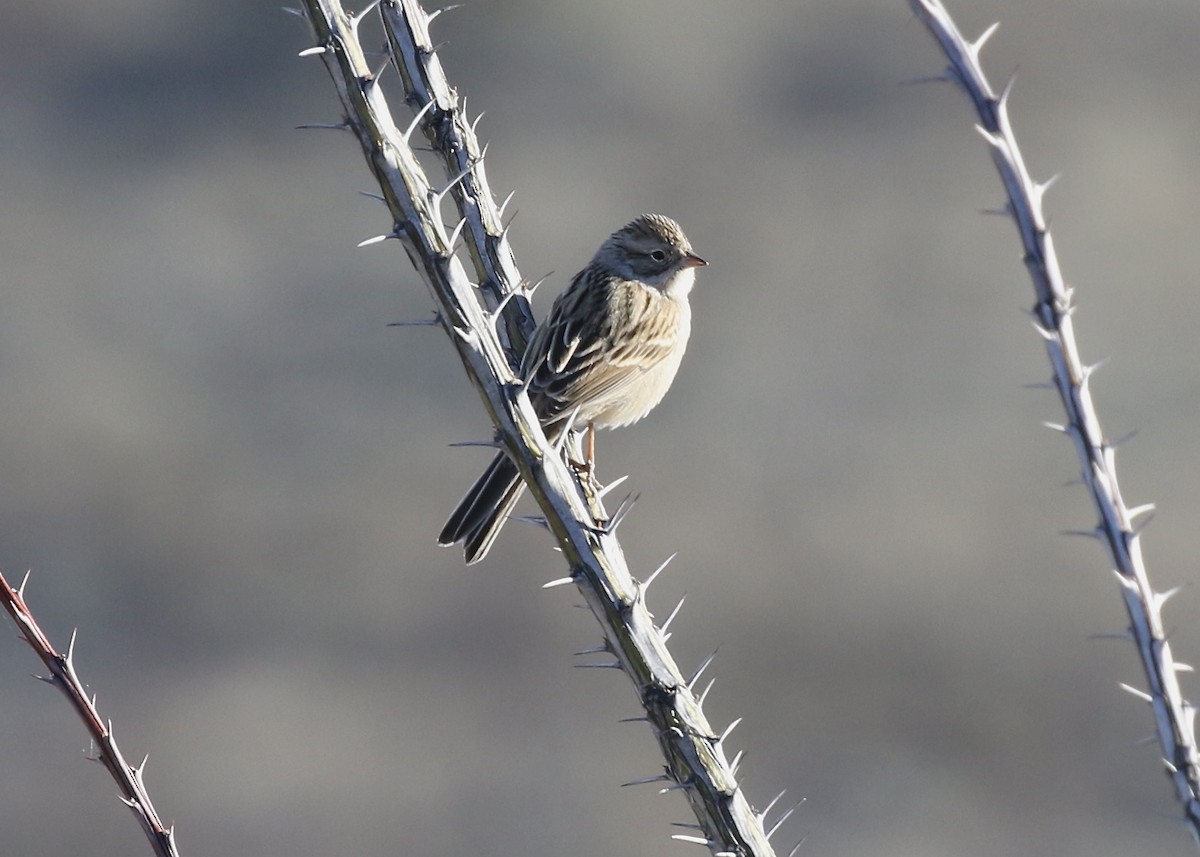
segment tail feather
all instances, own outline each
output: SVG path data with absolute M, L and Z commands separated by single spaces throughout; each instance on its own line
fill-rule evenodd
M 517 478 L 492 511 L 467 537 L 464 543 L 465 562 L 469 565 L 482 560 L 490 550 L 500 531 L 526 487 L 524 481 Z
M 466 563 L 470 564 L 481 560 L 487 553 L 525 487 L 517 468 L 505 453 L 500 452 L 455 508 L 438 537 L 438 544 L 451 545 L 464 541 Z

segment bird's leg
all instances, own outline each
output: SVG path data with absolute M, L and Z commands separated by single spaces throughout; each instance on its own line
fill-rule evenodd
M 595 476 L 595 430 L 594 423 L 589 422 L 588 426 L 580 440 L 578 451 L 581 456 L 582 461 L 572 461 L 571 463 L 577 474 L 585 479 L 587 487 L 593 492 L 597 492 L 602 487 Z
M 585 447 L 586 473 L 589 486 L 594 492 L 599 492 L 603 486 L 596 477 L 596 467 L 595 444 L 596 430 L 593 422 L 589 422 L 586 436 Z

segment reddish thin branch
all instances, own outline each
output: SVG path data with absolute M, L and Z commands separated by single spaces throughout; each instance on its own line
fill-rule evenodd
M 56 687 L 63 692 L 88 730 L 98 751 L 94 758 L 102 763 L 116 782 L 122 794 L 122 801 L 131 809 L 141 825 L 156 854 L 162 857 L 178 857 L 173 826 L 169 828 L 162 823 L 145 788 L 143 777 L 146 761 L 135 768 L 127 763 L 114 738 L 111 721 L 102 720 L 93 697 L 89 698 L 75 670 L 73 658 L 75 635 L 73 631 L 66 653 L 59 653 L 52 645 L 25 602 L 23 594 L 28 575 L 19 588 L 14 590 L 0 571 L 0 593 L 3 599 L 3 605 L 19 628 L 24 638 L 49 670 L 49 676 L 35 676 Z

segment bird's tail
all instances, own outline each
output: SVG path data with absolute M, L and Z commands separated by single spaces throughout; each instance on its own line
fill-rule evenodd
M 455 508 L 438 537 L 438 543 L 445 546 L 463 542 L 466 564 L 472 564 L 484 558 L 494 542 L 507 518 L 525 488 L 518 469 L 506 453 L 500 452 Z

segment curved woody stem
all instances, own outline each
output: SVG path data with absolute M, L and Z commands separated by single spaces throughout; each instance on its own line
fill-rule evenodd
M 1194 727 L 1196 709 L 1183 698 L 1177 675 L 1191 668 L 1176 661 L 1164 633 L 1161 607 L 1176 591 L 1155 592 L 1150 583 L 1141 550 L 1139 517 L 1153 510 L 1153 503 L 1129 509 L 1123 501 L 1116 476 L 1114 446 L 1104 437 L 1088 386 L 1094 367 L 1081 363 L 1073 329 L 1074 291 L 1065 284 L 1042 207 L 1043 196 L 1050 184 L 1032 182 L 1011 126 L 1008 110 L 1012 81 L 997 96 L 980 65 L 980 50 L 999 24 L 992 25 L 975 42 L 966 41 L 939 0 L 910 0 L 910 6 L 939 44 L 949 61 L 946 77 L 958 84 L 971 100 L 979 118 L 977 129 L 988 144 L 1008 197 L 1007 211 L 1015 221 L 1025 252 L 1024 260 L 1037 297 L 1032 313 L 1053 369 L 1053 384 L 1064 406 L 1066 422 L 1049 426 L 1067 435 L 1074 443 L 1080 463 L 1082 478 L 1100 519 L 1094 528 L 1083 532 L 1101 541 L 1107 549 L 1131 624 L 1124 635 L 1135 643 L 1149 686 L 1148 692 L 1122 687 L 1151 704 L 1164 763 L 1195 841 L 1200 845 L 1200 755 L 1197 751 Z

